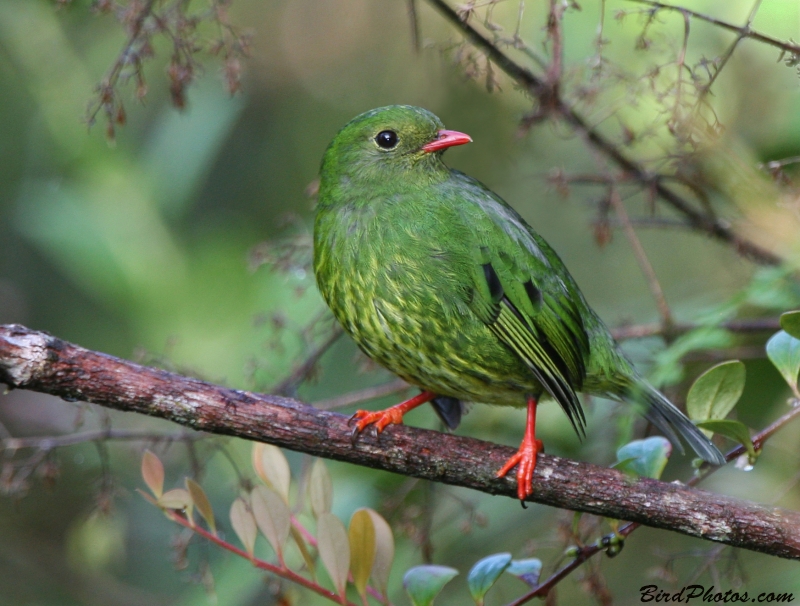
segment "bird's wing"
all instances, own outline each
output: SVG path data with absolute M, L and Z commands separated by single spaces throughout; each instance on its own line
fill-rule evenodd
M 515 211 L 481 184 L 463 176 L 469 182 L 472 204 L 462 205 L 464 222 L 472 232 L 472 290 L 468 295 L 468 306 L 498 337 L 503 343 L 516 353 L 531 370 L 543 388 L 562 406 L 579 436 L 584 433 L 585 419 L 576 391 L 581 389 L 586 373 L 586 361 L 589 355 L 589 338 L 581 315 L 585 304 L 566 268 L 551 248 L 524 221 Z

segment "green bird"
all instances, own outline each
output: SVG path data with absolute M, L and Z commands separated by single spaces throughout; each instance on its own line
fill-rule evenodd
M 373 423 L 379 433 L 390 423 L 401 423 L 404 413 L 428 401 L 452 429 L 459 423 L 464 401 L 528 408 L 526 430 L 519 450 L 497 473 L 501 478 L 516 466 L 517 495 L 522 501 L 532 493 L 532 475 L 542 444 L 535 436 L 536 403 L 546 394 L 559 403 L 579 436 L 584 435 L 586 422 L 577 391 L 632 403 L 682 451 L 676 432 L 706 461 L 721 466 L 726 460 L 705 435 L 663 395 L 641 378 L 586 300 L 558 255 L 507 203 L 480 182 L 443 164 L 441 155 L 446 148 L 471 142 L 469 135 L 445 129 L 438 116 L 418 107 L 398 105 L 375 109 L 359 115 L 341 129 L 327 149 L 322 162 L 314 237 L 314 269 L 319 290 L 341 325 L 367 355 L 409 383 L 420 387 L 423 392 L 409 400 L 380 412 L 357 411 L 354 436 Z

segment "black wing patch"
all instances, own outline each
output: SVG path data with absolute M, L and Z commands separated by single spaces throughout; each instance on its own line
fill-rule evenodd
M 524 287 L 527 295 L 535 309 L 537 309 L 541 306 L 542 302 L 542 295 L 541 291 L 533 283 L 530 279 L 524 283 Z
M 562 406 L 578 436 L 585 436 L 585 416 L 575 390 L 580 389 L 585 375 L 583 356 L 588 350 L 588 340 L 583 329 L 583 323 L 570 307 L 551 310 L 551 314 L 557 317 L 560 312 L 569 314 L 569 320 L 581 334 L 577 335 L 558 317 L 560 332 L 569 341 L 561 345 L 577 352 L 572 356 L 573 364 L 569 364 L 548 336 L 543 325 L 537 324 L 536 318 L 526 317 L 506 295 L 499 277 L 490 262 L 482 266 L 495 311 L 488 327 L 525 362 L 544 389 Z M 523 286 L 535 309 L 540 309 L 545 302 L 541 291 L 529 280 Z
M 499 303 L 504 296 L 504 290 L 499 278 L 499 277 L 490 262 L 482 266 L 487 284 L 489 288 L 491 299 L 493 303 Z

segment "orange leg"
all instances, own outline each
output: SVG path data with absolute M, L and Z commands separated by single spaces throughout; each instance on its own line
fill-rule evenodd
M 422 393 L 408 400 L 381 411 L 372 412 L 364 410 L 359 410 L 350 418 L 357 420 L 353 433 L 353 439 L 368 426 L 374 424 L 378 433 L 382 432 L 384 428 L 390 424 L 402 424 L 402 419 L 404 414 L 417 407 L 436 398 L 436 394 L 428 391 L 423 391 Z
M 513 467 L 518 466 L 516 474 L 518 498 L 522 501 L 532 493 L 532 475 L 535 468 L 538 453 L 543 451 L 542 441 L 535 438 L 535 427 L 537 404 L 537 399 L 529 396 L 526 427 L 523 440 L 517 453 L 511 457 L 497 473 L 497 477 L 504 477 Z

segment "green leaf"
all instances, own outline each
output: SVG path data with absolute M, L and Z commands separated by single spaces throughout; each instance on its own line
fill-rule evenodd
M 308 496 L 313 516 L 317 517 L 323 513 L 330 513 L 332 505 L 333 491 L 331 478 L 326 465 L 322 459 L 315 459 L 308 476 L 307 487 Z
M 409 569 L 404 576 L 403 585 L 412 601 L 413 606 L 431 606 L 435 598 L 449 581 L 458 575 L 458 571 L 450 567 L 433 565 L 424 565 Z
M 252 451 L 253 459 L 253 466 L 257 474 L 267 485 L 278 493 L 288 505 L 289 497 L 289 489 L 291 477 L 289 465 L 287 460 L 280 448 L 269 444 L 255 443 Z
M 800 341 L 782 330 L 777 333 L 767 342 L 766 347 L 767 356 L 778 370 L 795 393 L 797 393 L 797 386 L 798 372 L 800 372 Z
M 792 312 L 787 312 L 781 315 L 780 320 L 780 324 L 782 329 L 791 336 L 797 339 L 800 339 L 800 311 L 790 311 Z
M 283 561 L 283 548 L 289 535 L 291 513 L 282 496 L 272 489 L 266 486 L 256 486 L 251 493 L 251 504 L 252 512 L 259 529 L 272 546 L 279 560 Z
M 230 518 L 232 527 L 234 531 L 250 556 L 253 557 L 255 544 L 257 536 L 257 528 L 255 520 L 252 513 L 243 499 L 240 497 L 233 501 L 230 512 Z
M 344 595 L 350 564 L 350 550 L 348 536 L 341 521 L 332 513 L 323 513 L 317 519 L 317 531 L 318 551 L 321 559 L 332 580 L 337 592 L 340 596 Z
M 144 481 L 155 497 L 158 499 L 163 495 L 164 475 L 164 468 L 162 463 L 158 457 L 149 450 L 145 450 L 142 461 L 141 471 Z
M 724 419 L 739 400 L 743 391 L 745 383 L 745 366 L 741 361 L 731 360 L 717 365 L 704 372 L 694 383 L 690 389 L 687 398 L 687 410 L 689 417 L 693 420 L 701 420 Z
M 510 553 L 502 553 L 489 556 L 482 559 L 475 564 L 469 572 L 467 580 L 470 593 L 478 606 L 482 606 L 485 595 L 511 563 L 512 557 Z
M 367 508 L 366 510 L 372 518 L 373 526 L 375 533 L 376 552 L 371 575 L 376 589 L 385 597 L 388 592 L 389 577 L 394 557 L 395 546 L 391 528 L 384 518 L 374 510 Z
M 751 458 L 751 462 L 755 460 L 756 454 L 748 428 L 744 424 L 739 421 L 731 420 L 709 420 L 697 422 L 698 427 L 709 430 L 729 438 L 744 445 L 747 449 L 748 454 Z
M 672 448 L 668 440 L 660 436 L 654 436 L 643 440 L 634 440 L 617 450 L 617 462 L 614 466 L 627 473 L 658 479 L 665 467 Z
M 313 579 L 316 573 L 316 569 L 315 560 L 312 556 L 301 533 L 297 529 L 293 524 L 290 528 L 290 533 L 300 552 L 305 564 Z
M 158 500 L 158 505 L 166 509 L 181 510 L 188 510 L 192 508 L 193 501 L 188 491 L 184 489 L 179 488 L 166 491 Z
M 780 267 L 759 268 L 754 274 L 744 292 L 746 302 L 755 307 L 775 310 L 788 309 L 795 305 L 797 300 L 796 282 L 791 275 L 797 270 L 787 263 Z
M 376 549 L 376 535 L 372 519 L 367 509 L 359 509 L 351 516 L 348 532 L 349 543 L 351 556 L 350 567 L 354 584 L 363 601 L 366 596 L 366 588 L 375 561 Z
M 197 510 L 208 525 L 212 533 L 216 536 L 216 527 L 213 509 L 204 491 L 200 485 L 190 478 L 186 478 L 185 483 L 188 491 Z
M 542 562 L 536 558 L 530 558 L 522 560 L 513 560 L 508 567 L 505 572 L 520 579 L 532 588 L 535 588 L 538 584 L 542 568 Z

